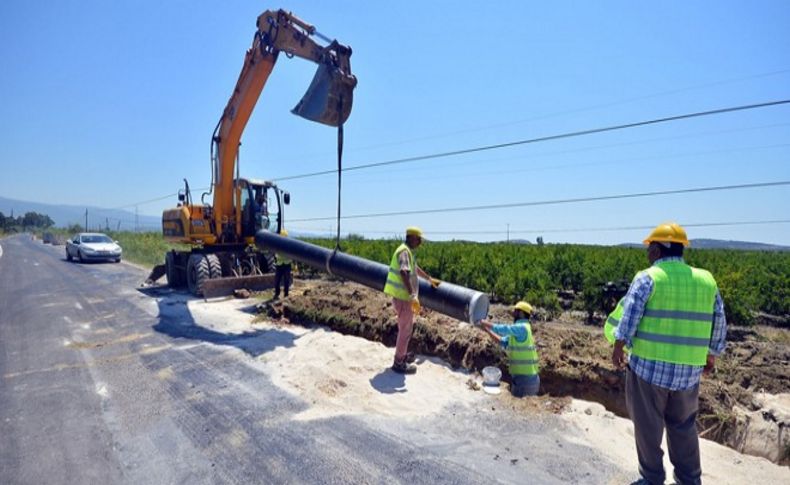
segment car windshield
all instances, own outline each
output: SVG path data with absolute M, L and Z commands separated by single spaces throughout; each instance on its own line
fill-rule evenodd
M 80 238 L 83 243 L 109 243 L 113 242 L 108 236 L 104 235 L 85 235 Z

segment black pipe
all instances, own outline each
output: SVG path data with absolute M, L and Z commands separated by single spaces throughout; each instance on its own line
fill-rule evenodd
M 291 238 L 281 236 L 261 229 L 255 236 L 256 245 L 262 250 L 275 252 L 306 264 L 316 269 L 354 281 L 378 291 L 383 291 L 389 270 L 387 265 L 328 249 Z M 489 304 L 488 296 L 484 293 L 446 282 L 442 282 L 436 289 L 428 281 L 419 278 L 419 299 L 423 306 L 459 320 L 475 324 L 487 316 Z

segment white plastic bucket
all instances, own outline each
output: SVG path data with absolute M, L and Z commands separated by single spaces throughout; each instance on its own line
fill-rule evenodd
M 491 366 L 487 366 L 482 370 L 483 382 L 483 386 L 490 386 L 497 387 L 499 386 L 502 373 L 500 369 L 496 367 Z

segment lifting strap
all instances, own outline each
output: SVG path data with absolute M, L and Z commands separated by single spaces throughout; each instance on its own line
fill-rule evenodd
M 325 265 L 328 274 L 332 275 L 330 264 L 332 259 L 338 251 L 342 251 L 340 244 L 340 231 L 341 209 L 342 170 L 342 160 L 344 133 L 342 122 L 338 125 L 337 146 L 337 162 L 338 166 L 337 177 L 337 210 L 336 233 L 336 242 L 334 250 L 327 257 Z M 338 99 L 338 113 L 342 113 L 343 103 L 343 99 L 342 95 Z

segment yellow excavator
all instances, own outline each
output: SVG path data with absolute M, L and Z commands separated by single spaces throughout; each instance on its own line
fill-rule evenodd
M 280 54 L 290 58 L 295 56 L 318 63 L 318 68 L 307 92 L 291 112 L 309 120 L 340 128 L 351 113 L 353 91 L 357 83 L 350 66 L 351 48 L 329 39 L 318 32 L 314 26 L 283 10 L 263 12 L 258 18 L 252 45 L 246 54 L 239 78 L 212 136 L 211 147 L 212 182 L 210 190 L 202 195 L 200 204 L 193 202 L 188 182 L 184 179 L 184 188 L 178 192 L 178 207 L 163 211 L 162 223 L 163 233 L 166 241 L 191 245 L 189 250 L 172 250 L 166 253 L 164 264 L 156 266 L 146 281 L 151 284 L 165 274 L 170 287 L 188 287 L 193 294 L 205 297 L 228 293 L 236 288 L 259 289 L 268 287 L 271 283 L 266 275 L 273 270 L 273 255 L 254 246 L 254 235 L 259 229 L 279 233 L 284 227 L 284 207 L 290 203 L 290 195 L 269 181 L 240 178 L 238 174 L 238 157 L 241 135 Z M 213 192 L 213 205 L 202 201 Z M 323 46 L 316 42 L 316 38 L 324 42 Z

